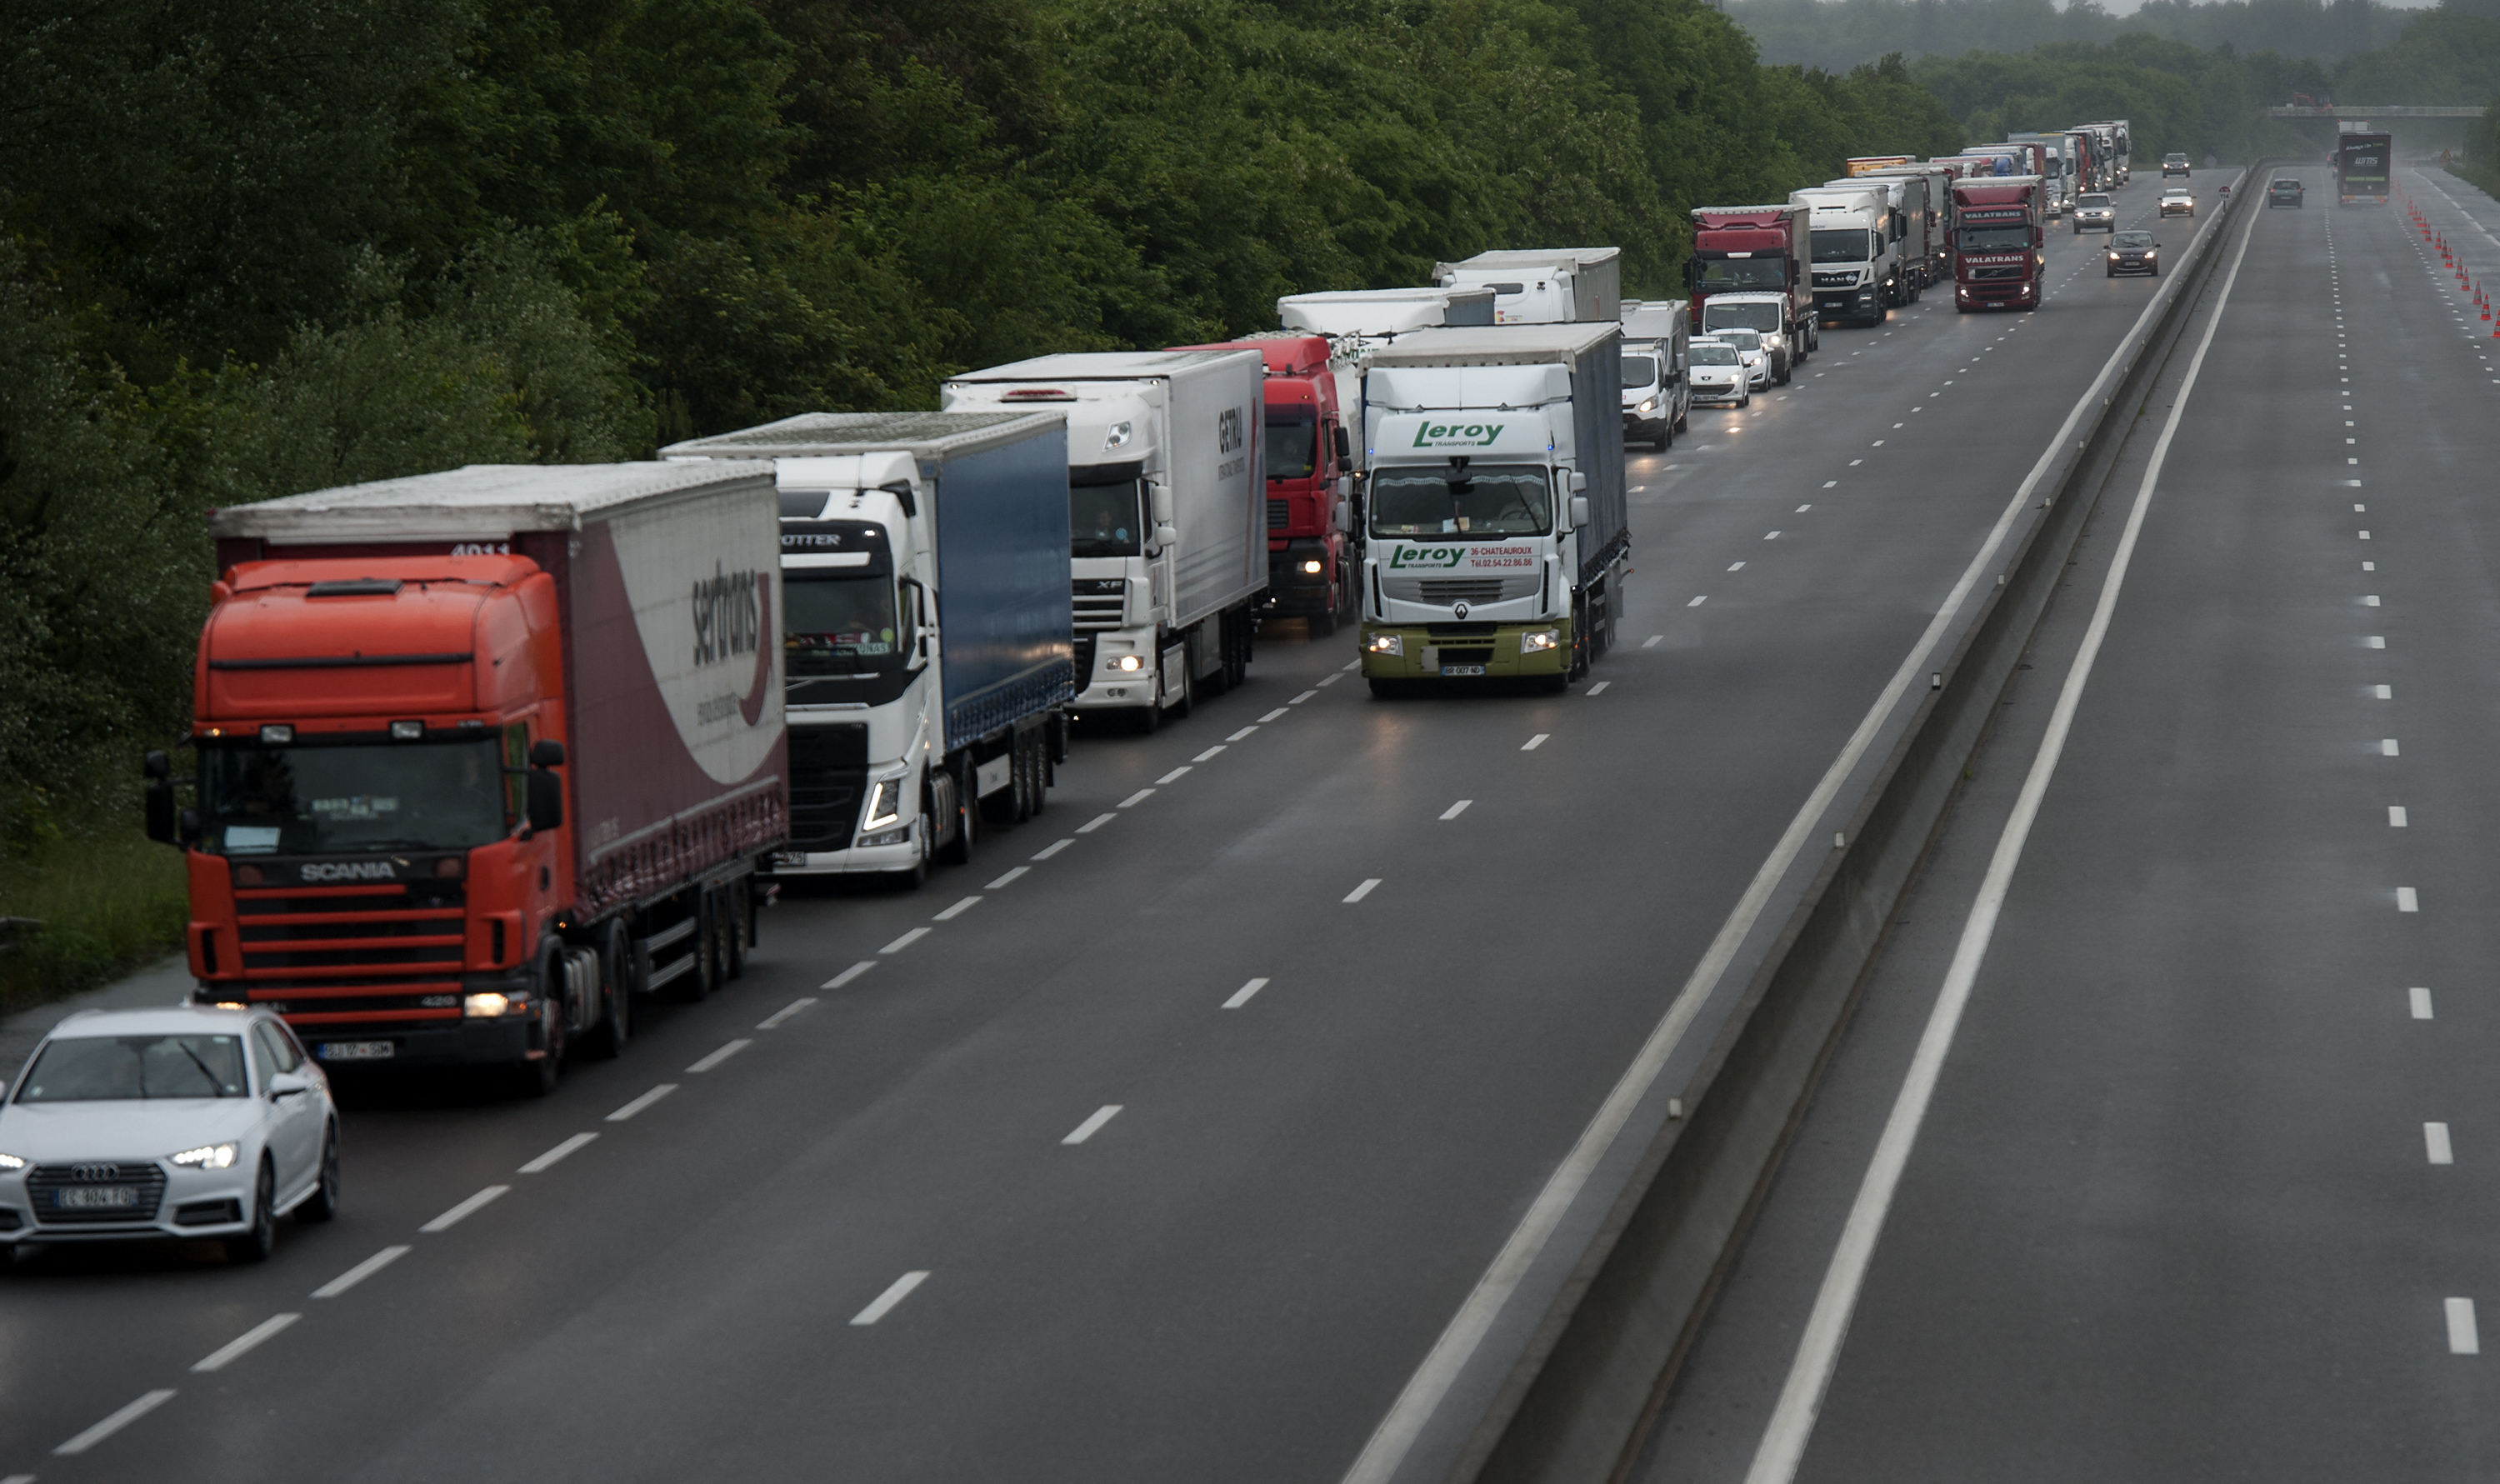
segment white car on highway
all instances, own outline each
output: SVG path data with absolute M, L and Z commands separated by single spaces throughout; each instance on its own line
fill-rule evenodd
M 1689 373 L 1692 400 L 1730 402 L 1740 407 L 1749 405 L 1752 379 L 1748 369 L 1736 346 L 1724 340 L 1715 337 L 1691 340 Z
M 269 1256 L 279 1215 L 322 1222 L 336 1213 L 339 1200 L 338 1119 L 325 1077 L 280 1020 L 266 1011 L 183 1006 L 161 1009 L 79 1012 L 62 1020 L 40 1044 L 0 1108 L 0 1247 L 12 1251 L 28 1242 L 221 1237 L 231 1261 L 255 1262 Z
M 1711 337 L 1733 346 L 1737 351 L 1747 371 L 1749 389 L 1769 389 L 1772 379 L 1771 347 L 1764 335 L 1757 330 L 1730 327 L 1712 331 Z

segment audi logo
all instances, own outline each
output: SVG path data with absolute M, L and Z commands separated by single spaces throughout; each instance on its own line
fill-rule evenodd
M 88 1163 L 76 1165 L 71 1168 L 71 1175 L 74 1180 L 82 1182 L 104 1182 L 118 1178 L 118 1167 L 113 1164 Z

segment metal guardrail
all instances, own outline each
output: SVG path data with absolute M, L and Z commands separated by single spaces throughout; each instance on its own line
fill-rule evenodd
M 2382 106 L 2343 105 L 2314 106 L 2283 105 L 2269 107 L 2266 112 L 2269 117 L 2292 119 L 2330 119 L 2367 121 L 2387 118 L 2481 118 L 2487 111 L 2484 105 L 2456 106 Z

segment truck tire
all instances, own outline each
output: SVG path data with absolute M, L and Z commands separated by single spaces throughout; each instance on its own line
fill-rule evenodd
M 1052 740 L 1050 726 L 1046 723 L 1033 732 L 1033 760 L 1031 814 L 1037 817 L 1044 811 L 1054 775 L 1054 766 L 1051 755 Z
M 976 782 L 971 764 L 967 760 L 956 781 L 956 805 L 957 818 L 955 838 L 942 856 L 949 863 L 968 866 L 972 863 L 976 849 L 976 834 L 980 812 L 974 794 Z
M 634 976 L 635 951 L 622 921 L 611 921 L 600 943 L 602 1012 L 600 1022 L 585 1036 L 584 1050 L 592 1059 L 612 1060 L 620 1056 L 630 1039 L 635 987 Z
M 712 893 L 706 891 L 697 894 L 695 908 L 697 926 L 687 948 L 691 963 L 690 971 L 678 976 L 679 998 L 688 1003 L 699 1003 L 708 999 L 719 986 L 716 974 L 718 926 L 712 910 Z
M 733 980 L 742 978 L 748 951 L 754 940 L 756 907 L 749 877 L 740 877 L 724 889 L 725 919 L 728 929 L 724 939 L 727 951 L 726 977 Z

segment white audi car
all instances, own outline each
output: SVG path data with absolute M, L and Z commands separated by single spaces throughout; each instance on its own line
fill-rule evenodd
M 325 1077 L 280 1019 L 265 1011 L 183 1006 L 163 1009 L 80 1012 L 67 1017 L 47 1036 L 0 1106 L 0 1245 L 121 1239 L 221 1238 L 231 1261 L 256 1262 L 269 1256 L 279 1216 L 322 1222 L 335 1214 L 340 1197 L 337 1114 Z

